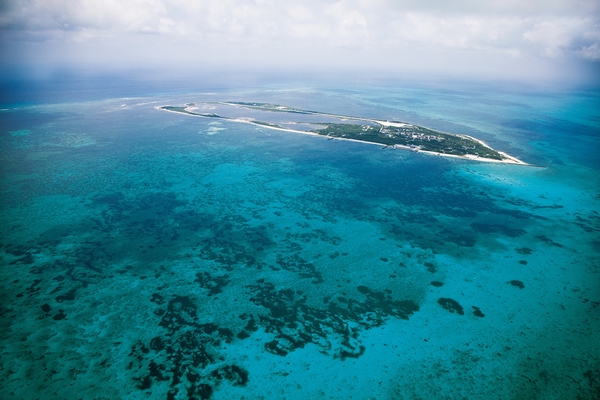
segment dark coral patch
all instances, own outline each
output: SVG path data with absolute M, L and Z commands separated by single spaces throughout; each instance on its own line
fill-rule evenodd
M 151 361 L 149 367 L 149 372 L 150 372 L 149 376 L 156 379 L 157 380 L 161 381 L 165 381 L 169 380 L 169 376 L 165 376 L 166 372 L 167 372 L 165 367 L 163 364 L 159 364 L 154 361 Z
M 358 338 L 359 330 L 383 325 L 389 317 L 406 319 L 420 308 L 410 300 L 402 301 L 393 299 L 389 290 L 381 292 L 362 286 L 357 286 L 357 291 L 365 296 L 364 301 L 359 301 L 342 297 L 336 299 L 326 298 L 324 302 L 328 308 L 323 309 L 307 305 L 305 296 L 300 292 L 296 292 L 292 289 L 277 290 L 274 285 L 261 279 L 254 285 L 248 286 L 252 294 L 251 301 L 269 310 L 269 315 L 258 316 L 258 323 L 264 327 L 266 332 L 276 334 L 275 339 L 265 345 L 265 349 L 271 353 L 283 356 L 310 343 L 316 344 L 324 354 L 333 351 L 333 356 L 339 358 L 358 357 L 366 351 Z
M 443 282 L 437 281 L 431 281 L 430 284 L 435 287 L 439 287 L 443 286 Z
M 258 330 L 258 326 L 257 326 L 255 318 L 251 315 L 250 315 L 243 314 L 238 317 L 243 320 L 248 320 L 246 325 L 242 331 L 238 333 L 237 337 L 240 339 L 244 339 L 250 337 L 250 334 Z
M 210 385 L 205 383 L 201 383 L 197 385 L 193 385 L 187 390 L 188 398 L 191 399 L 197 399 L 206 400 L 211 398 L 214 391 L 213 387 Z M 191 380 L 190 376 L 194 374 L 188 374 L 188 380 Z M 170 394 L 176 390 L 173 390 L 168 393 Z M 172 397 L 175 398 L 175 396 Z
M 434 264 L 427 262 L 423 265 L 425 265 L 427 269 L 430 273 L 434 273 L 437 272 L 437 269 Z
M 544 235 L 540 235 L 542 236 L 536 236 L 536 238 L 541 240 L 546 243 L 556 247 L 565 247 L 561 244 L 556 242 L 549 238 Z
M 228 365 L 215 370 L 211 374 L 212 376 L 219 379 L 226 379 L 232 382 L 233 385 L 238 386 L 243 386 L 247 385 L 249 373 L 244 369 L 235 365 Z
M 168 303 L 166 308 L 154 313 L 162 316 L 159 324 L 165 331 L 163 335 L 154 337 L 148 346 L 139 341 L 133 345 L 129 355 L 134 360 L 126 367 L 137 372 L 138 389 L 148 390 L 155 381 L 170 381 L 171 389 L 167 395 L 168 400 L 180 397 L 179 388 L 181 383 L 185 386 L 188 398 L 199 399 L 209 399 L 222 380 L 229 380 L 235 385 L 245 385 L 248 380 L 247 370 L 235 365 L 227 365 L 216 370 L 211 373 L 207 371 L 210 365 L 221 362 L 224 358 L 218 354 L 224 343 L 231 343 L 234 338 L 233 331 L 211 323 L 200 323 L 196 305 L 190 297 L 175 295 Z M 165 301 L 162 296 L 155 294 L 151 297 L 153 302 L 161 304 Z M 163 365 L 155 360 L 165 360 Z
M 526 247 L 522 247 L 524 248 L 519 248 L 515 250 L 520 254 L 527 255 L 532 254 L 532 250 Z
M 363 285 L 359 285 L 357 288 L 358 291 L 363 294 L 368 294 L 370 292 L 369 288 Z
M 523 282 L 518 280 L 512 280 L 507 283 L 511 284 L 512 286 L 519 287 L 521 289 L 523 289 L 525 286 Z
M 473 314 L 478 317 L 485 317 L 485 314 L 483 314 L 480 308 L 475 306 L 472 306 L 473 310 Z
M 35 294 L 39 294 L 39 293 L 41 290 L 41 286 L 38 285 L 42 282 L 42 279 L 35 279 L 32 284 L 26 289 L 29 294 L 29 298 L 30 297 Z
M 520 260 L 519 263 L 523 265 L 527 265 L 529 263 L 525 260 Z
M 165 345 L 165 344 L 162 338 L 160 337 L 156 337 L 152 339 L 150 343 L 150 347 L 151 349 L 159 351 L 164 349 Z
M 66 314 L 62 311 L 64 310 L 59 310 L 59 312 L 52 318 L 55 320 L 61 320 L 66 318 Z
M 229 283 L 229 275 L 216 276 L 212 276 L 207 272 L 196 274 L 196 279 L 193 281 L 199 283 L 201 287 L 208 290 L 210 296 L 216 295 L 222 292 L 223 288 Z
M 476 241 L 474 237 L 464 235 L 460 236 L 451 235 L 446 237 L 445 236 L 445 241 L 450 242 L 462 247 L 474 247 Z
M 290 352 L 296 349 L 304 347 L 306 343 L 305 341 L 297 341 L 292 337 L 288 335 L 282 334 L 277 336 L 274 340 L 269 342 L 265 344 L 265 349 L 270 352 L 277 355 L 281 356 L 285 356 Z
M 307 261 L 301 257 L 296 254 L 286 255 L 285 257 L 279 254 L 278 253 L 276 261 L 280 268 L 292 272 L 296 272 L 302 278 L 312 278 L 314 283 L 323 283 L 322 273 L 318 271 L 313 263 Z
M 151 297 L 150 301 L 160 305 L 164 304 L 164 300 L 163 296 L 157 293 L 153 293 Z
M 456 312 L 460 315 L 464 315 L 464 310 L 463 308 L 457 301 L 450 298 L 439 298 L 438 302 L 443 308 L 451 312 L 452 313 Z
M 10 265 L 20 264 L 24 264 L 28 265 L 29 264 L 33 264 L 35 261 L 33 255 L 29 253 L 26 254 L 26 255 L 11 262 Z
M 241 331 L 236 335 L 238 339 L 242 339 L 240 340 L 247 339 L 249 336 L 250 338 L 250 334 L 249 333 L 245 331 Z
M 513 228 L 509 226 L 498 224 L 474 223 L 470 225 L 475 231 L 486 234 L 500 233 L 510 237 L 517 237 L 521 236 L 527 232 L 523 229 Z
M 41 307 L 42 310 L 46 313 L 47 313 L 51 310 L 51 306 L 48 304 L 43 304 Z
M 67 301 L 72 301 L 75 299 L 76 289 L 73 289 L 68 292 L 62 295 L 60 295 L 56 297 L 56 301 L 60 303 L 60 302 Z

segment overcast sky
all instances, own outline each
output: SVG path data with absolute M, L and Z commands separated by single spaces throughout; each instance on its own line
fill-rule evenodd
M 347 0 L 335 1 L 199 0 L 0 0 L 0 52 L 2 66 L 34 67 L 41 69 L 67 67 L 109 69 L 166 67 L 183 70 L 210 68 L 246 69 L 306 69 L 397 73 L 449 74 L 496 78 L 557 78 L 578 76 L 590 80 L 598 79 L 600 60 L 600 0 L 471 0 L 451 1 L 425 0 Z

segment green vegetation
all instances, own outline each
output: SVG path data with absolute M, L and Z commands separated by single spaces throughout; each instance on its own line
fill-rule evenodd
M 337 124 L 323 123 L 327 128 L 311 131 L 322 135 L 383 144 L 390 146 L 397 145 L 410 146 L 422 150 L 445 154 L 463 156 L 470 154 L 485 158 L 500 160 L 505 158 L 499 153 L 466 136 L 453 135 L 413 125 L 406 125 L 401 127 L 360 125 L 356 124 Z

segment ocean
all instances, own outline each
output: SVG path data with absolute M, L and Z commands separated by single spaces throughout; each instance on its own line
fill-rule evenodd
M 41 96 L 39 101 L 4 103 L 0 112 L 0 287 L 0 395 L 6 399 L 526 399 L 600 399 L 600 113 L 600 91 L 454 84 L 325 85 L 299 83 L 171 92 L 105 94 L 90 98 Z M 160 105 L 180 105 L 199 101 L 242 101 L 265 102 L 330 113 L 409 122 L 444 131 L 471 135 L 532 165 L 524 166 L 468 161 L 267 129 L 247 124 L 191 117 L 157 110 Z

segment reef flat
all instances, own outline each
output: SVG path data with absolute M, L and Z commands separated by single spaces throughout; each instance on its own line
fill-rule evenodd
M 332 139 L 349 140 L 381 145 L 387 148 L 407 150 L 487 162 L 497 162 L 524 165 L 529 165 L 522 161 L 503 152 L 495 150 L 482 141 L 467 135 L 447 133 L 400 121 L 389 121 L 306 110 L 277 104 L 254 102 L 203 102 L 201 103 L 189 103 L 184 106 L 161 106 L 156 108 L 161 110 L 180 113 L 199 117 L 223 119 L 238 122 L 248 123 L 272 129 L 323 136 Z M 283 121 L 281 115 L 287 115 L 294 121 Z M 250 114 L 240 115 L 239 109 L 246 109 Z M 214 112 L 218 109 L 219 113 Z

